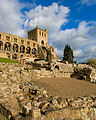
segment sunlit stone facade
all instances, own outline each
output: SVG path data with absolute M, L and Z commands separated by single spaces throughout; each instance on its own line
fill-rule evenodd
M 48 45 L 48 30 L 44 30 L 40 29 L 37 25 L 37 27 L 30 31 L 28 31 L 28 39 L 27 39 L 13 35 L 5 33 L 0 32 L 0 52 L 6 54 L 8 57 L 9 58 L 18 60 L 23 59 L 29 58 L 36 59 L 50 59 L 48 60 L 56 59 L 57 57 L 54 51 L 54 47 Z

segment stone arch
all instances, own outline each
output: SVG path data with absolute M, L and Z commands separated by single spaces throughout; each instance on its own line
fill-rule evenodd
M 43 46 L 42 49 L 46 51 L 47 51 L 46 47 Z
M 20 58 L 23 58 L 23 54 L 22 55 L 21 53 Z
M 30 54 L 31 50 L 32 49 L 28 46 L 26 49 L 26 54 Z
M 8 41 L 7 43 L 6 41 L 4 50 L 7 51 L 11 51 L 11 45 Z
M 48 59 L 48 49 L 47 51 L 46 47 L 43 46 L 42 48 L 43 50 L 45 59 Z
M 10 53 L 6 53 L 8 58 L 10 58 L 11 57 Z
M 25 46 L 21 45 L 20 48 L 20 53 L 24 53 L 25 51 Z
M 13 54 L 12 57 L 12 59 L 17 59 L 17 54 Z
M 44 45 L 44 40 L 43 41 L 42 39 L 41 44 Z
M 13 46 L 13 52 L 18 52 L 18 46 L 19 45 L 15 44 Z
M 33 48 L 32 50 L 32 54 L 36 54 L 36 48 Z
M 3 43 L 4 42 L 0 41 L 0 50 L 3 50 Z
M 57 64 L 54 68 L 58 70 L 59 70 L 59 66 Z

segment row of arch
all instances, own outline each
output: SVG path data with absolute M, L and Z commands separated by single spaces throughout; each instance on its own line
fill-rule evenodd
M 36 48 L 33 48 L 31 52 L 31 47 L 29 45 L 26 49 L 24 45 L 21 45 L 19 48 L 18 44 L 13 44 L 13 46 L 8 42 L 5 43 L 4 48 L 3 47 L 3 43 L 4 42 L 0 41 L 0 50 L 11 51 L 12 49 L 12 52 L 17 52 L 29 54 L 33 53 L 31 54 L 36 54 Z
M 11 55 L 10 53 L 6 53 L 8 58 L 17 59 L 18 58 L 18 55 L 17 54 L 13 54 Z M 23 56 L 23 55 L 22 53 L 19 57 L 22 58 Z M 11 58 L 11 56 L 12 56 L 12 57 Z

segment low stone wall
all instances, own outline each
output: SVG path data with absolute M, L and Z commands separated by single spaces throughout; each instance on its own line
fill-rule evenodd
M 70 78 L 74 71 L 74 67 L 73 64 L 66 64 L 58 62 L 54 62 L 50 63 L 43 61 L 38 61 L 34 63 L 32 63 L 33 68 L 34 68 L 36 69 L 31 71 L 34 75 L 38 75 L 35 77 L 39 78 L 42 77 L 46 77 L 50 78 L 55 77 L 65 77 Z
M 96 69 L 87 65 L 85 65 L 79 64 L 79 65 L 59 63 L 54 63 L 54 64 L 52 63 L 51 65 L 47 65 L 43 64 L 44 65 L 39 64 L 39 65 L 37 63 L 37 66 L 39 66 L 39 68 L 38 67 L 36 68 L 32 67 L 32 65 L 28 66 L 24 66 L 20 64 L 16 64 L 4 63 L 0 63 L 0 74 L 3 79 L 13 79 L 17 82 L 21 80 L 21 81 L 25 79 L 26 81 L 27 77 L 29 79 L 35 79 L 35 78 L 39 79 L 45 77 L 49 78 L 58 77 L 67 77 L 65 78 L 75 77 L 79 79 L 87 80 L 92 82 L 96 83 Z
M 49 78 L 58 77 L 67 77 L 65 78 L 75 77 L 79 79 L 87 80 L 92 82 L 96 83 L 96 69 L 87 65 L 80 64 L 76 65 L 72 64 L 56 63 L 49 65 L 45 64 L 41 65 L 42 64 L 36 65 L 39 66 L 39 68 L 37 67 L 38 68 L 33 69 L 35 68 L 31 65 L 29 66 L 24 66 L 20 64 L 16 64 L 4 63 L 0 63 L 0 74 L 3 79 L 15 79 L 13 80 L 17 82 L 19 81 L 23 79 L 23 80 L 29 78 L 27 79 L 32 79 L 36 78 L 39 79 L 45 77 Z

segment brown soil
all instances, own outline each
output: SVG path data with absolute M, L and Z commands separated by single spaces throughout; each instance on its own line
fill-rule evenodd
M 35 78 L 34 82 L 38 85 L 46 89 L 49 94 L 54 96 L 55 94 L 55 96 L 68 97 L 70 98 L 74 97 L 75 98 L 79 96 L 95 95 L 96 95 L 96 84 L 90 83 L 92 82 L 82 80 L 78 80 L 74 78 L 45 78 L 41 79 L 37 79 L 37 81 Z

